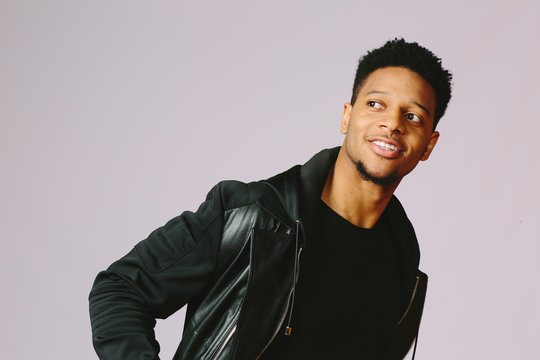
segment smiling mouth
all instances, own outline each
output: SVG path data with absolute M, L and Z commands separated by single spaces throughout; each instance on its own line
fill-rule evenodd
M 397 146 L 390 144 L 387 143 L 379 140 L 376 140 L 372 142 L 375 144 L 383 149 L 388 150 L 399 152 L 401 152 L 400 151 Z

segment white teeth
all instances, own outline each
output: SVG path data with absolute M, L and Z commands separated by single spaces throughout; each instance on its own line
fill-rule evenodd
M 388 150 L 399 151 L 397 147 L 395 145 L 384 143 L 386 142 L 380 141 L 373 141 L 373 143 L 380 147 L 381 147 Z

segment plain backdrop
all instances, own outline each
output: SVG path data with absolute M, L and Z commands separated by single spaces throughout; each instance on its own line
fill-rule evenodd
M 2 246 L 0 253 L 0 359 L 97 359 L 92 347 L 87 297 L 95 276 L 151 232 L 182 211 L 196 209 L 214 183 L 224 179 L 254 180 L 265 178 L 306 160 L 319 150 L 342 143 L 339 125 L 343 105 L 349 98 L 358 56 L 396 36 L 427 46 L 443 59 L 443 64 L 454 73 L 454 96 L 439 127 L 441 138 L 431 157 L 402 182 L 397 193 L 416 229 L 422 251 L 421 268 L 431 276 L 416 359 L 537 359 L 540 334 L 540 192 L 539 187 L 540 85 L 540 4 L 535 1 L 295 1 L 162 1 L 0 0 L 0 225 Z M 156 331 L 162 346 L 162 359 L 170 359 L 181 337 L 183 315 L 183 310 L 158 324 Z

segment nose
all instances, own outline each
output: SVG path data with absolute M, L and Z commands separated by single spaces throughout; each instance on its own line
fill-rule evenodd
M 388 129 L 392 133 L 397 133 L 402 134 L 406 131 L 403 122 L 403 114 L 399 111 L 394 111 L 392 112 L 388 112 L 381 121 L 380 126 Z

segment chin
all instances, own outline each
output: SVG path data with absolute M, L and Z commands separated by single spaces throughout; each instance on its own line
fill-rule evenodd
M 400 179 L 397 172 L 393 172 L 385 174 L 377 174 L 374 172 L 367 170 L 366 166 L 360 161 L 356 161 L 356 167 L 360 175 L 364 180 L 369 181 L 377 185 L 384 186 L 392 185 L 398 183 Z

